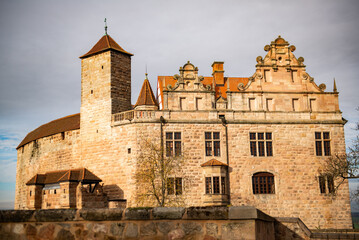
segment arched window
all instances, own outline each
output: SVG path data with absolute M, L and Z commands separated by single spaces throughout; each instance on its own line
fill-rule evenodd
M 273 194 L 275 193 L 274 176 L 273 174 L 266 172 L 258 172 L 253 175 L 252 178 L 253 193 L 256 194 Z

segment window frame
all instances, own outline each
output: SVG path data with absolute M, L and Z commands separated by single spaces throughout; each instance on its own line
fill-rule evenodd
M 263 194 L 274 194 L 276 193 L 275 188 L 275 175 L 269 172 L 257 172 L 252 175 L 252 191 L 254 195 Z
M 252 157 L 273 157 L 274 153 L 273 148 L 273 134 L 272 132 L 268 132 L 262 131 L 264 132 L 249 132 L 249 141 L 250 153 Z
M 177 157 L 182 155 L 182 132 L 181 132 L 170 131 L 165 133 L 165 151 L 166 157 Z
M 181 177 L 168 177 L 166 183 L 166 187 L 167 195 L 176 195 L 176 196 L 184 194 L 183 193 L 183 178 Z
M 316 131 L 314 134 L 314 141 L 315 155 L 318 156 L 331 156 L 331 136 L 330 131 Z
M 320 175 L 319 177 L 318 175 L 319 189 L 321 194 L 331 194 L 335 192 L 334 181 L 334 177 L 331 175 Z
M 208 195 L 226 195 L 227 193 L 227 184 L 226 177 L 221 175 L 212 175 L 210 176 L 205 176 L 205 194 Z
M 212 157 L 210 156 L 216 157 L 220 157 L 221 155 L 221 132 L 219 131 L 208 131 L 206 132 L 205 133 L 205 156 L 208 157 Z

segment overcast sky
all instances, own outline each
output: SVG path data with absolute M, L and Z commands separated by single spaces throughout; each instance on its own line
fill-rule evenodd
M 156 90 L 156 80 L 158 75 L 173 75 L 178 73 L 178 69 L 188 60 L 198 67 L 200 75 L 210 76 L 212 61 L 224 61 L 225 76 L 249 77 L 255 72 L 256 57 L 265 55 L 263 47 L 280 35 L 291 44 L 296 46 L 295 55 L 304 57 L 308 72 L 315 80 L 316 84 L 325 83 L 328 91 L 332 91 L 335 77 L 340 95 L 340 106 L 344 117 L 349 121 L 345 128 L 348 146 L 356 133 L 352 128 L 359 117 L 359 113 L 355 109 L 359 104 L 359 26 L 359 1 L 302 1 L 228 1 L 190 0 L 172 1 L 168 0 L 158 1 L 83 1 L 30 1 L 2 0 L 0 4 L 0 177 L 0 208 L 13 201 L 16 170 L 16 153 L 15 148 L 28 132 L 49 121 L 80 111 L 80 97 L 81 69 L 79 57 L 88 51 L 104 34 L 104 17 L 108 19 L 108 32 L 122 48 L 134 54 L 132 58 L 132 103 L 135 103 L 145 75 L 146 64 L 152 88 Z

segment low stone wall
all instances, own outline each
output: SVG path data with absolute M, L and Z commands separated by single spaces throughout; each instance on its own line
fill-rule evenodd
M 138 208 L 116 209 L 82 209 L 78 210 L 72 209 L 40 210 L 6 210 L 0 211 L 0 239 L 54 239 L 58 240 L 85 239 L 190 239 L 204 239 L 208 240 L 221 239 L 258 239 L 262 240 L 287 239 L 327 239 L 331 233 L 313 233 L 297 218 L 273 218 L 253 207 L 201 207 L 179 208 Z M 359 239 L 359 235 L 355 235 L 347 233 L 335 233 L 342 239 Z
M 209 239 L 266 239 L 270 240 L 274 239 L 274 219 L 266 215 L 260 211 L 252 207 L 192 207 L 190 208 L 162 208 L 108 209 L 54 210 L 34 210 L 0 211 L 0 239 Z

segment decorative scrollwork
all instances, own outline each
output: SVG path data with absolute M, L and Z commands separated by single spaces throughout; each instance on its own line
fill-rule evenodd
M 320 92 L 321 90 L 322 92 L 326 89 L 326 85 L 323 83 L 319 85 Z
M 263 63 L 263 59 L 262 56 L 258 56 L 256 59 L 256 60 L 258 64 L 262 64 Z
M 268 45 L 266 45 L 264 48 L 265 51 L 267 52 L 272 48 Z
M 302 63 L 303 65 L 304 59 L 303 57 L 299 57 L 298 59 L 298 63 L 301 65 Z
M 245 87 L 243 83 L 239 83 L 237 86 L 238 90 L 242 91 L 245 90 Z

